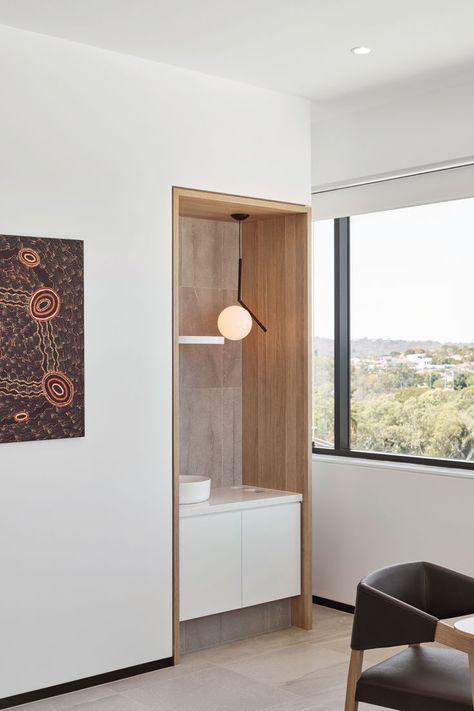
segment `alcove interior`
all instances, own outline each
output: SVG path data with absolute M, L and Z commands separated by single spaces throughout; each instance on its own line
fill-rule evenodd
M 307 629 L 311 628 L 311 555 L 310 459 L 311 453 L 309 392 L 309 246 L 310 212 L 306 206 L 178 188 L 173 188 L 173 267 L 174 379 L 174 657 L 178 661 L 180 652 L 179 605 L 179 473 L 210 475 L 212 488 L 242 484 L 303 493 L 301 531 L 301 595 L 291 599 L 291 624 Z M 205 344 L 179 344 L 180 336 L 218 338 L 217 317 L 222 309 L 236 302 L 239 246 L 238 226 L 230 215 L 236 212 L 248 213 L 249 217 L 242 227 L 243 289 L 244 299 L 268 329 L 265 334 L 254 324 L 251 333 L 243 341 Z

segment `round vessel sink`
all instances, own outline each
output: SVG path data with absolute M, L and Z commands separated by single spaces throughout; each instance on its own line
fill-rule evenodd
M 179 480 L 179 501 L 180 505 L 198 503 L 208 500 L 210 495 L 210 491 L 211 481 L 209 477 L 194 475 L 180 475 Z

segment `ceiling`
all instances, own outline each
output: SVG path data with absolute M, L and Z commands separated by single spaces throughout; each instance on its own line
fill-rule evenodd
M 0 23 L 91 45 L 309 98 L 323 106 L 378 91 L 387 93 L 394 87 L 429 87 L 467 75 L 474 76 L 474 0 L 61 0 L 0 0 Z M 354 56 L 349 48 L 363 44 L 374 49 L 369 56 Z

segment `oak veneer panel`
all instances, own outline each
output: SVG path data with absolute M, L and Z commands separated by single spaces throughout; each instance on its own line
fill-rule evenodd
M 179 299 L 180 255 L 179 242 L 179 226 L 180 222 L 179 207 L 179 194 L 173 189 L 172 196 L 172 246 L 173 280 L 172 284 L 173 292 L 173 317 L 172 321 L 173 333 L 173 372 L 172 376 L 173 380 L 173 480 L 172 486 L 173 496 L 172 506 L 173 510 L 172 531 L 173 545 L 172 560 L 173 568 L 172 591 L 172 629 L 172 647 L 174 664 L 178 664 L 180 659 L 179 600 L 179 474 L 180 470 L 179 449 L 179 394 L 180 390 L 179 359 L 179 342 L 178 344 L 180 318 Z
M 245 482 L 304 493 L 302 486 L 307 479 L 309 438 L 308 388 L 309 382 L 307 245 L 307 227 L 305 217 L 292 216 L 261 221 L 246 225 L 244 231 L 243 298 L 268 328 L 265 334 L 254 324 L 250 335 L 243 342 L 244 423 L 246 440 L 244 455 L 244 470 Z
M 243 240 L 243 299 L 269 330 L 264 334 L 256 325 L 243 343 L 243 483 L 303 493 L 302 516 L 302 594 L 293 601 L 293 624 L 307 628 L 311 627 L 311 530 L 309 468 L 310 460 L 309 403 L 309 342 L 308 215 L 296 214 L 258 220 L 244 225 Z
M 174 194 L 179 198 L 179 205 L 180 215 L 190 217 L 212 220 L 233 221 L 230 215 L 237 212 L 245 212 L 250 214 L 249 221 L 273 216 L 277 214 L 292 214 L 297 213 L 308 214 L 308 209 L 305 205 L 292 204 L 276 201 L 262 200 L 254 198 L 194 190 L 185 188 L 174 188 Z

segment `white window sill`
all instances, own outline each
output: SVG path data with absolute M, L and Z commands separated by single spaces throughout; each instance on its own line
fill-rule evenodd
M 434 476 L 438 476 L 474 479 L 474 470 L 452 468 L 437 466 L 388 461 L 331 455 L 317 454 L 312 455 L 313 462 L 343 466 L 369 468 L 373 468 L 379 470 L 395 470 L 405 473 L 413 473 Z

